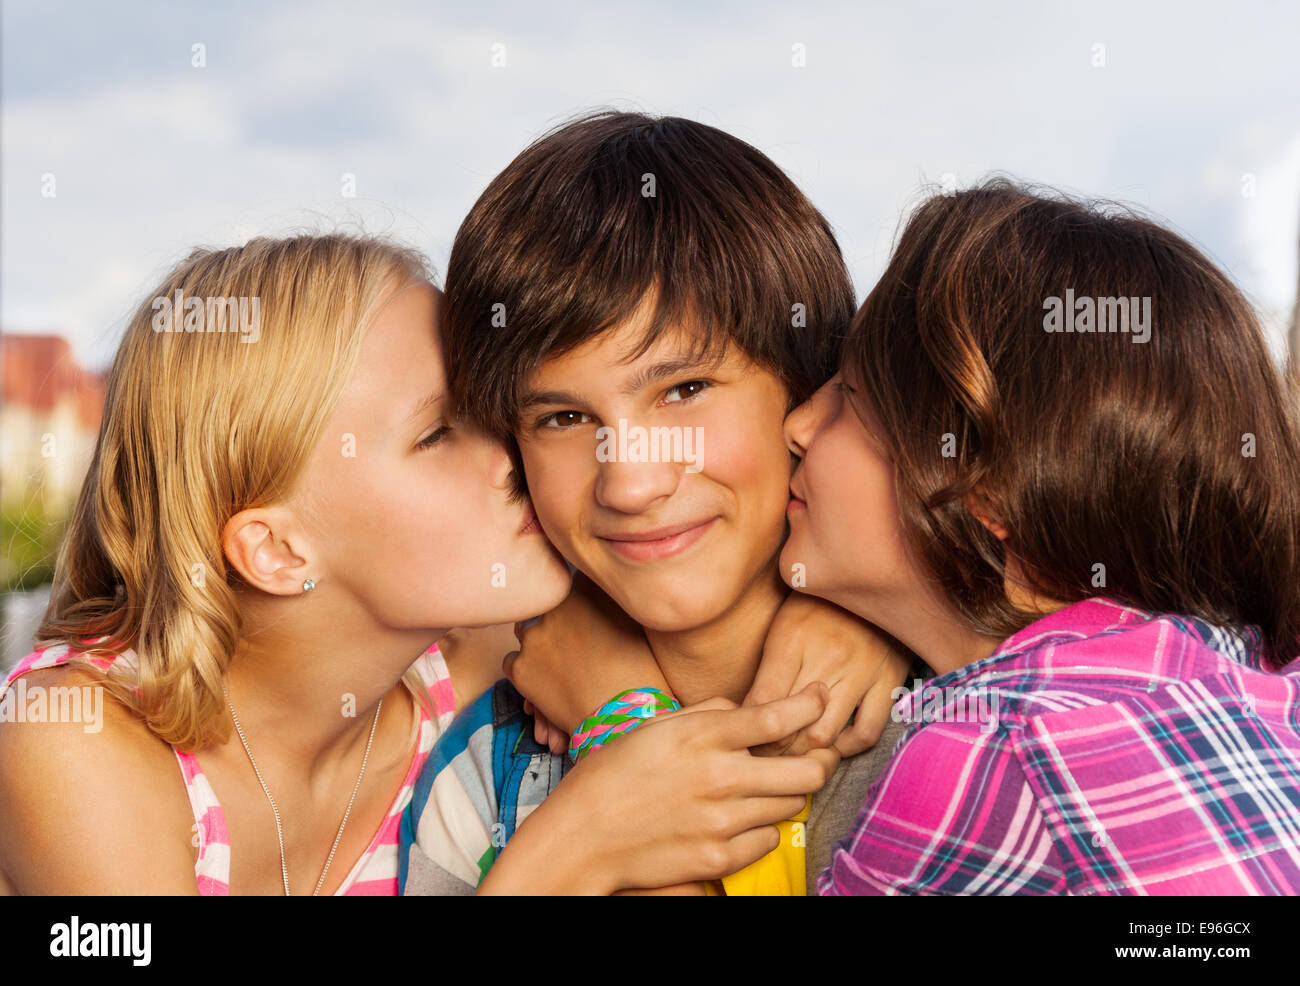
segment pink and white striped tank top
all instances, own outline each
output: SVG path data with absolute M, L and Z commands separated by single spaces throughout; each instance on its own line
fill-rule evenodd
M 398 846 L 401 815 L 412 797 L 413 785 L 436 740 L 455 717 L 453 685 L 443 656 L 435 644 L 411 666 L 428 693 L 437 718 L 432 718 L 419 703 L 414 703 L 420 721 L 412 724 L 416 748 L 412 763 L 382 825 L 335 894 L 353 896 L 396 896 L 398 883 Z M 224 812 L 195 755 L 174 749 L 194 816 L 200 846 L 194 870 L 199 893 L 205 896 L 228 896 L 231 850 Z M 61 644 L 30 653 L 13 668 L 0 688 L 0 697 L 22 674 L 68 663 L 68 645 Z M 135 652 L 127 650 L 115 659 L 134 666 Z M 114 659 L 91 659 L 100 669 L 109 666 Z

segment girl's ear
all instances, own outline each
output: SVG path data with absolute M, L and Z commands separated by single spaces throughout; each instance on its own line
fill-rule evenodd
M 1009 533 L 1000 521 L 988 497 L 981 491 L 977 489 L 975 493 L 967 494 L 963 501 L 972 514 L 996 537 L 1001 541 L 1007 540 Z
M 277 529 L 289 528 L 288 517 L 275 509 L 258 508 L 241 511 L 229 520 L 222 531 L 222 547 L 228 562 L 248 584 L 270 594 L 289 595 L 302 593 L 304 579 L 319 577 L 319 573 L 309 573 L 307 561 L 296 553 L 286 537 L 277 536 Z

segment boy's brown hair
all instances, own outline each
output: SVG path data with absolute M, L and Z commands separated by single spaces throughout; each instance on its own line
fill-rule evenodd
M 1128 209 L 1029 190 L 997 178 L 974 189 L 928 198 L 909 218 L 889 266 L 856 316 L 844 351 L 847 377 L 896 462 L 898 506 L 910 541 L 956 608 L 985 632 L 1007 635 L 1037 618 L 1012 606 L 1003 590 L 1006 561 L 1012 555 L 1040 593 L 1067 603 L 1102 594 L 1148 610 L 1193 615 L 1215 623 L 1259 626 L 1273 664 L 1289 662 L 1300 649 L 1300 454 L 1295 407 L 1249 303 L 1225 275 L 1183 238 Z M 1001 543 L 972 514 L 972 496 L 985 498 L 984 505 L 1010 533 Z M 1119 298 L 1132 299 L 1128 321 L 1116 323 Z M 1103 308 L 1117 331 L 1097 332 Z M 1142 328 L 1143 299 L 1150 299 L 1149 317 Z
M 844 334 L 855 308 L 851 282 L 829 224 L 772 160 L 747 143 L 716 128 L 686 119 L 599 111 L 557 127 L 526 148 L 487 187 L 456 234 L 447 272 L 447 356 L 459 412 L 501 439 L 511 440 L 517 422 L 521 384 L 544 360 L 570 351 L 630 316 L 645 297 L 653 300 L 654 314 L 641 353 L 668 327 L 692 326 L 702 353 L 717 353 L 728 340 L 783 381 L 795 405 L 836 372 Z

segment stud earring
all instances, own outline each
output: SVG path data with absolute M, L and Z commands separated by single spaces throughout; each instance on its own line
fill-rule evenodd
M 315 587 L 315 582 L 309 578 L 304 580 L 302 586 L 304 592 L 311 592 Z

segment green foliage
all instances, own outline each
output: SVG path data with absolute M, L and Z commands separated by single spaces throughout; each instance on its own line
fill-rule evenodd
M 58 549 L 67 525 L 67 518 L 65 513 L 52 514 L 37 498 L 23 504 L 11 504 L 0 510 L 0 591 L 19 591 L 33 589 L 51 580 Z

